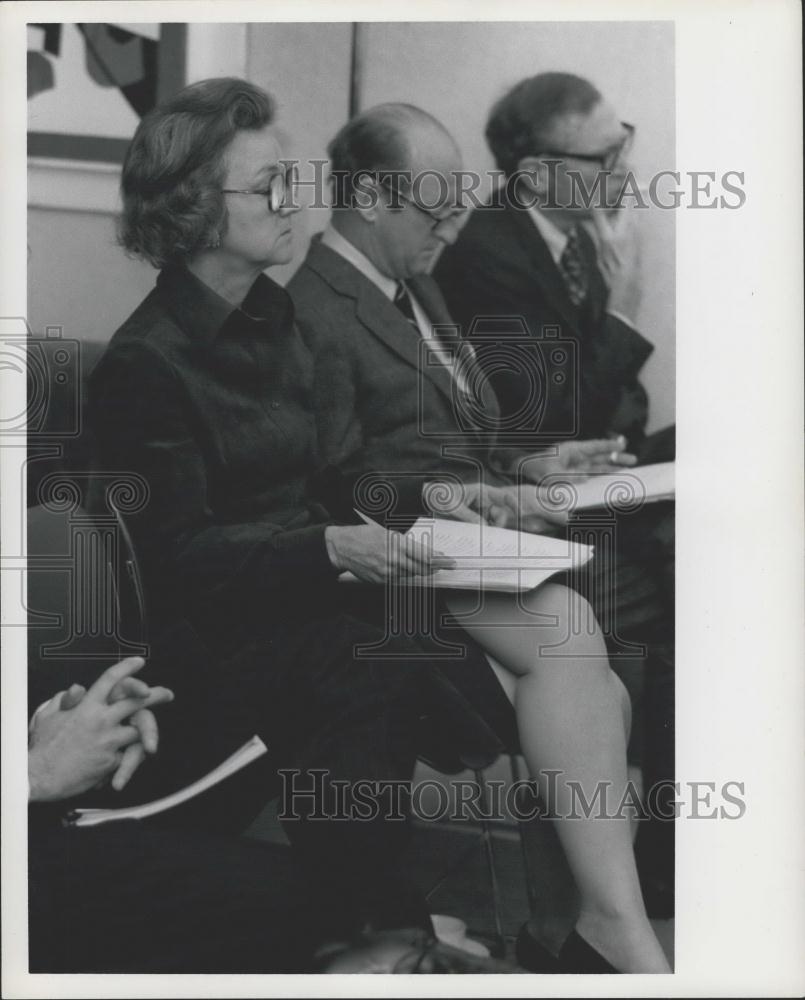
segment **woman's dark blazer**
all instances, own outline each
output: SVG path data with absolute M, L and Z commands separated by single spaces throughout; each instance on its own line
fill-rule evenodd
M 174 608 L 223 607 L 257 598 L 264 609 L 286 609 L 305 598 L 317 580 L 331 585 L 337 575 L 328 558 L 324 537 L 329 512 L 308 497 L 308 480 L 316 464 L 316 433 L 310 403 L 312 361 L 293 324 L 293 306 L 284 290 L 264 276 L 258 278 L 241 308 L 234 309 L 184 268 L 162 271 L 153 290 L 115 334 L 90 379 L 89 410 L 105 480 L 116 471 L 139 474 L 145 483 L 146 501 L 128 517 L 154 600 Z
M 228 648 L 245 632 L 267 633 L 336 614 L 350 614 L 387 630 L 383 588 L 340 586 L 327 554 L 324 532 L 334 508 L 344 518 L 351 489 L 319 468 L 312 400 L 313 361 L 293 322 L 293 304 L 284 289 L 260 275 L 240 308 L 233 309 L 184 268 L 162 271 L 155 288 L 116 333 L 90 379 L 90 416 L 99 445 L 99 460 L 104 472 L 137 473 L 146 483 L 147 501 L 128 518 L 143 565 L 150 608 L 161 619 L 188 618 L 216 648 Z M 513 731 L 509 707 L 482 653 L 463 633 L 451 629 L 452 668 L 439 638 L 416 640 L 436 661 L 497 731 L 506 730 L 506 743 Z M 411 505 L 410 493 L 400 503 Z M 327 497 L 327 507 L 316 497 Z

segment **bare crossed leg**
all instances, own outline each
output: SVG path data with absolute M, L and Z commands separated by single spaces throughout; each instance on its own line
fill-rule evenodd
M 636 869 L 629 816 L 596 819 L 596 814 L 568 817 L 573 805 L 572 782 L 591 801 L 597 789 L 603 787 L 602 805 L 609 817 L 617 812 L 627 790 L 626 748 L 630 718 L 628 698 L 622 684 L 609 667 L 604 641 L 588 603 L 581 596 L 562 586 L 550 583 L 520 596 L 485 592 L 480 610 L 475 593 L 453 592 L 448 597 L 448 607 L 468 633 L 490 654 L 501 681 L 514 706 L 523 755 L 544 799 L 552 805 L 556 832 L 580 895 L 576 932 L 620 972 L 669 972 L 668 962 L 646 916 Z M 549 791 L 546 773 L 558 772 Z

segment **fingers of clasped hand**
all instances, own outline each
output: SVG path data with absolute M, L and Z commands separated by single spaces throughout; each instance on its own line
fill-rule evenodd
M 29 756 L 29 773 L 32 797 L 45 800 L 69 797 L 95 786 L 112 775 L 112 785 L 117 791 L 125 786 L 148 753 L 155 753 L 158 745 L 158 726 L 150 707 L 172 700 L 173 693 L 165 687 L 152 687 L 131 676 L 145 664 L 140 657 L 131 657 L 109 668 L 88 690 L 78 684 L 54 697 L 36 713 L 30 727 Z

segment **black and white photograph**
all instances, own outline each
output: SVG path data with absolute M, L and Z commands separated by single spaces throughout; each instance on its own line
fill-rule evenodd
M 372 995 L 375 974 L 387 995 L 799 996 L 805 987 L 805 756 L 803 640 L 801 8 L 793 3 L 573 3 L 412 5 L 404 12 L 368 4 L 9 3 L 1 13 L 4 94 L 2 326 L 3 994 L 12 997 Z

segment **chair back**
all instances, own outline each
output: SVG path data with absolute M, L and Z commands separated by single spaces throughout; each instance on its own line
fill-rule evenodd
M 27 509 L 27 563 L 25 604 L 28 614 L 28 651 L 30 668 L 54 675 L 83 683 L 83 677 L 97 675 L 100 669 L 126 656 L 147 654 L 147 627 L 143 596 L 135 556 L 119 510 L 91 514 L 81 502 L 80 485 L 74 478 L 56 473 L 39 485 L 40 503 Z
M 116 586 L 119 614 L 122 633 L 133 640 L 144 644 L 148 642 L 148 619 L 142 573 L 138 561 L 132 538 L 123 514 L 112 499 L 110 505 L 115 517 L 120 545 L 116 565 L 112 567 Z

